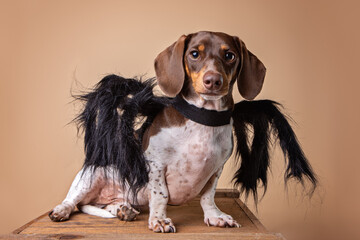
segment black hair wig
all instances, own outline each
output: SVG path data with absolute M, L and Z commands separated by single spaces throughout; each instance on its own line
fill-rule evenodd
M 148 162 L 144 155 L 142 147 L 142 138 L 145 131 L 152 123 L 155 117 L 163 108 L 172 104 L 172 99 L 154 96 L 153 89 L 155 85 L 155 78 L 144 81 L 137 79 L 125 78 L 115 75 L 109 75 L 102 79 L 91 92 L 75 97 L 85 103 L 84 109 L 75 119 L 79 129 L 83 129 L 85 133 L 84 143 L 85 147 L 85 156 L 84 169 L 90 169 L 94 171 L 99 168 L 110 166 L 116 171 L 119 183 L 128 187 L 134 199 L 138 191 L 148 183 Z M 243 101 L 236 104 L 232 116 L 234 123 L 234 129 L 236 140 L 236 159 L 241 158 L 241 163 L 233 179 L 235 186 L 240 186 L 241 192 L 245 192 L 247 197 L 251 191 L 257 203 L 257 187 L 260 181 L 266 190 L 267 184 L 267 173 L 269 166 L 269 146 L 271 133 L 275 133 L 275 138 L 279 139 L 280 145 L 288 164 L 285 175 L 285 181 L 293 177 L 302 182 L 305 176 L 311 181 L 315 189 L 317 180 L 298 142 L 294 132 L 285 117 L 278 108 L 279 104 L 269 100 L 262 100 L 258 101 Z M 139 116 L 146 119 L 139 128 L 135 130 L 136 120 Z M 248 125 L 253 127 L 253 142 L 249 144 Z
M 280 104 L 270 100 L 259 100 L 257 101 L 243 101 L 235 104 L 233 115 L 235 136 L 237 140 L 236 149 L 236 157 L 238 161 L 241 157 L 241 163 L 233 179 L 235 186 L 241 185 L 240 190 L 246 194 L 246 198 L 252 191 L 255 202 L 257 202 L 257 187 L 260 181 L 264 188 L 264 195 L 267 188 L 267 174 L 270 162 L 269 159 L 269 146 L 272 132 L 278 140 L 287 162 L 287 167 L 285 173 L 285 183 L 289 178 L 294 178 L 303 183 L 304 177 L 308 178 L 312 184 L 314 190 L 317 184 L 317 180 L 315 175 L 299 144 L 298 140 L 285 115 L 281 113 L 279 108 Z M 249 124 L 253 130 L 253 138 L 252 143 L 249 143 Z
M 112 166 L 119 179 L 117 179 L 123 187 L 128 186 L 134 198 L 139 190 L 147 184 L 148 180 L 148 164 L 143 153 L 141 142 L 145 129 L 150 125 L 154 118 L 168 103 L 168 98 L 156 97 L 153 95 L 154 79 L 142 80 L 125 78 L 115 75 L 110 75 L 103 78 L 95 87 L 91 92 L 79 96 L 75 96 L 75 98 L 84 102 L 85 106 L 83 110 L 74 120 L 78 125 L 78 128 L 85 132 L 84 140 L 85 150 L 85 156 L 84 169 L 90 169 L 94 171 L 99 168 L 103 167 Z M 141 127 L 135 130 L 135 121 L 140 117 L 146 118 Z

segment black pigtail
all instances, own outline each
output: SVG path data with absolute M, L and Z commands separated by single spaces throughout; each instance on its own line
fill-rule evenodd
M 241 156 L 241 163 L 239 168 L 236 172 L 233 179 L 235 186 L 240 186 L 240 190 L 248 197 L 250 191 L 253 195 L 255 202 L 258 202 L 257 188 L 260 181 L 264 187 L 264 195 L 267 188 L 267 173 L 270 163 L 269 154 L 270 134 L 274 133 L 276 138 L 279 139 L 280 145 L 288 165 L 286 170 L 285 177 L 286 181 L 293 177 L 302 182 L 304 176 L 310 180 L 315 190 L 317 182 L 315 175 L 299 144 L 295 134 L 286 118 L 277 106 L 281 104 L 268 100 L 261 100 L 259 101 L 243 101 L 236 104 L 233 112 L 234 130 L 237 141 L 235 157 L 238 161 Z M 253 141 L 249 144 L 248 128 L 250 125 L 253 129 Z
M 284 154 L 284 158 L 288 160 L 288 165 L 285 174 L 285 181 L 286 181 L 293 177 L 302 183 L 303 183 L 303 174 L 307 177 L 313 185 L 314 190 L 317 184 L 317 180 L 315 175 L 303 151 L 293 130 L 288 122 L 286 118 L 279 110 L 274 104 L 269 114 L 271 116 L 272 120 L 271 124 L 276 136 L 279 140 L 280 146 Z

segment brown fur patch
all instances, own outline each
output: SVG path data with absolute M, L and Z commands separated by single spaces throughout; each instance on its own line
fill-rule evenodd
M 176 110 L 172 107 L 165 107 L 163 111 L 156 116 L 152 124 L 145 132 L 143 138 L 142 147 L 143 145 L 143 151 L 146 151 L 147 147 L 148 147 L 150 138 L 158 134 L 162 128 L 167 128 L 177 126 L 182 126 L 186 124 L 187 119 Z

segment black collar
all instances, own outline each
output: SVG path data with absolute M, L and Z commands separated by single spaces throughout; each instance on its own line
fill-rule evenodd
M 232 110 L 220 111 L 212 110 L 208 110 L 204 108 L 199 108 L 191 104 L 190 104 L 179 95 L 177 95 L 172 101 L 172 106 L 178 111 L 185 117 L 195 122 L 199 123 L 203 125 L 215 127 L 229 124 L 232 116 Z

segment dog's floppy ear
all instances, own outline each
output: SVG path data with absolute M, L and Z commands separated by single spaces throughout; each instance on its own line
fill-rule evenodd
M 234 37 L 235 42 L 236 42 L 241 59 L 239 72 L 237 77 L 237 81 L 238 89 L 240 93 L 245 99 L 250 100 L 254 99 L 259 93 L 261 91 L 265 76 L 266 69 L 263 63 L 253 54 L 247 49 L 243 41 L 241 41 L 238 37 Z
M 167 96 L 171 97 L 175 97 L 181 90 L 183 86 L 185 75 L 183 63 L 183 59 L 185 43 L 186 36 L 182 35 L 177 41 L 163 51 L 156 57 L 155 62 L 155 70 L 158 83 L 161 89 Z

